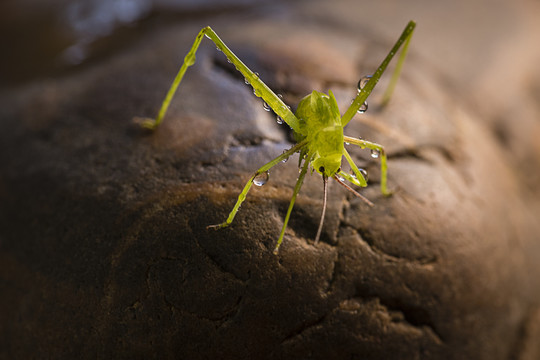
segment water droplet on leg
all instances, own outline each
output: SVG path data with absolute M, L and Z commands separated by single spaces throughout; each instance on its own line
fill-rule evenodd
M 371 152 L 371 157 L 374 158 L 378 158 L 380 154 L 380 151 L 375 149 L 372 149 Z
M 288 158 L 286 158 L 282 160 L 283 163 L 287 162 Z M 285 149 L 283 152 L 283 154 L 287 152 L 289 150 Z
M 368 174 L 367 170 L 363 169 L 364 168 L 359 168 L 359 170 L 362 175 L 367 182 L 368 180 Z
M 363 76 L 359 81 L 357 87 L 358 87 L 358 91 L 361 91 L 365 86 L 371 78 L 371 76 Z
M 269 112 L 270 110 L 271 112 L 271 107 L 265 102 L 263 100 L 263 108 L 264 110 Z
M 264 185 L 268 182 L 269 178 L 269 171 L 266 171 L 255 176 L 252 181 L 254 185 L 259 186 L 259 187 Z
M 366 100 L 359 108 L 358 111 L 358 113 L 365 113 L 367 111 L 368 107 L 368 104 Z

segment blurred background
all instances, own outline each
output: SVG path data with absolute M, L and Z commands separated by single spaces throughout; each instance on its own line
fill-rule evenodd
M 51 0 L 45 2 L 36 0 L 4 0 L 0 5 L 0 39 L 4 50 L 0 71 L 3 86 L 45 75 L 58 73 L 70 67 L 90 61 L 136 41 L 138 35 L 168 23 L 185 21 L 206 23 L 213 18 L 226 16 L 231 13 L 285 15 L 289 12 L 317 13 L 340 14 L 344 22 L 363 23 L 378 32 L 382 31 L 391 34 L 401 27 L 405 20 L 414 19 L 419 23 L 415 48 L 421 48 L 444 70 L 449 63 L 448 73 L 461 72 L 454 75 L 459 78 L 468 77 L 473 69 L 486 65 L 486 61 L 479 61 L 478 54 L 483 53 L 490 63 L 497 61 L 494 55 L 501 45 L 506 45 L 509 40 L 514 43 L 513 56 L 525 56 L 515 52 L 524 43 L 537 36 L 534 30 L 540 17 L 538 1 L 522 0 L 512 2 L 479 0 L 473 1 L 428 1 L 424 0 L 400 1 L 391 0 L 380 2 L 339 0 L 331 3 L 323 1 L 212 0 L 87 0 L 83 1 Z M 513 66 L 521 65 L 517 59 Z M 469 60 L 475 58 L 476 65 Z

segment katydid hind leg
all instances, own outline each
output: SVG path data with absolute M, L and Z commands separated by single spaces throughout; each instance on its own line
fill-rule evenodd
M 357 95 L 353 100 L 353 102 L 342 117 L 342 126 L 346 125 L 363 105 L 385 71 L 388 65 L 394 56 L 405 42 L 405 45 L 401 55 L 398 61 L 398 65 L 391 80 L 390 85 L 391 86 L 390 93 L 387 97 L 390 96 L 401 70 L 402 65 L 405 59 L 411 37 L 416 25 L 414 21 L 410 21 L 393 47 L 372 76 L 359 91 Z
M 415 28 L 415 23 L 411 21 L 408 25 L 404 32 L 405 39 L 402 50 L 397 62 L 396 66 L 389 83 L 383 95 L 382 100 L 381 106 L 386 106 L 389 102 L 393 94 L 395 87 L 400 76 L 403 65 L 408 52 L 409 45 Z

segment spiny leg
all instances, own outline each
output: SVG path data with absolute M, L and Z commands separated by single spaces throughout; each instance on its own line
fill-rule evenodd
M 385 195 L 391 195 L 391 193 L 387 187 L 387 157 L 383 146 L 372 142 L 368 141 L 347 136 L 344 136 L 344 141 L 361 147 L 362 148 L 368 148 L 372 150 L 377 151 L 379 154 L 381 165 L 381 192 Z
M 416 25 L 414 21 L 410 21 L 397 41 L 389 53 L 366 84 L 359 91 L 353 102 L 342 117 L 342 126 L 345 126 L 353 117 L 364 103 L 386 69 L 389 63 L 402 45 L 404 43 L 406 43 L 391 81 L 390 86 L 394 87 L 398 77 L 405 57 L 412 34 Z M 388 96 L 390 96 L 394 88 L 391 88 Z
M 260 174 L 265 172 L 282 161 L 289 158 L 290 156 L 299 151 L 306 145 L 307 141 L 308 140 L 304 140 L 285 152 L 261 167 L 253 174 L 246 184 L 243 190 L 239 195 L 236 203 L 225 222 L 215 225 L 210 225 L 206 228 L 222 228 L 226 227 L 231 224 L 241 205 L 245 199 L 251 187 L 256 176 Z
M 312 160 L 306 157 L 304 161 L 304 164 L 302 168 L 297 181 L 294 188 L 293 193 L 284 221 L 282 229 L 275 248 L 273 253 L 277 255 L 280 246 L 283 240 L 284 235 L 291 213 L 298 193 L 302 185 L 303 181 L 308 169 L 309 163 Z
M 298 120 L 282 100 L 260 79 L 258 75 L 250 70 L 225 44 L 210 27 L 205 27 L 198 34 L 189 52 L 185 57 L 182 65 L 165 97 L 156 119 L 143 119 L 141 126 L 151 129 L 155 129 L 163 120 L 172 99 L 188 67 L 194 64 L 196 59 L 195 55 L 204 35 L 214 42 L 218 49 L 222 51 L 239 72 L 241 72 L 254 89 L 255 95 L 262 98 L 280 118 L 284 120 L 295 132 L 299 132 L 300 129 Z

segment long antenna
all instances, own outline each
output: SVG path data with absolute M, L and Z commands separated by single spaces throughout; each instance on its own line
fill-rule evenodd
M 356 191 L 348 185 L 341 180 L 339 178 L 336 174 L 332 177 L 340 184 L 350 191 L 356 196 L 363 200 L 365 203 L 371 207 L 375 206 L 374 205 L 372 202 L 362 195 Z
M 317 244 L 320 238 L 324 221 L 327 204 L 327 198 L 328 188 L 327 190 L 328 184 L 328 178 L 327 176 L 323 174 L 323 191 L 324 195 L 323 204 L 323 208 L 319 226 L 318 229 L 315 239 L 315 244 Z

